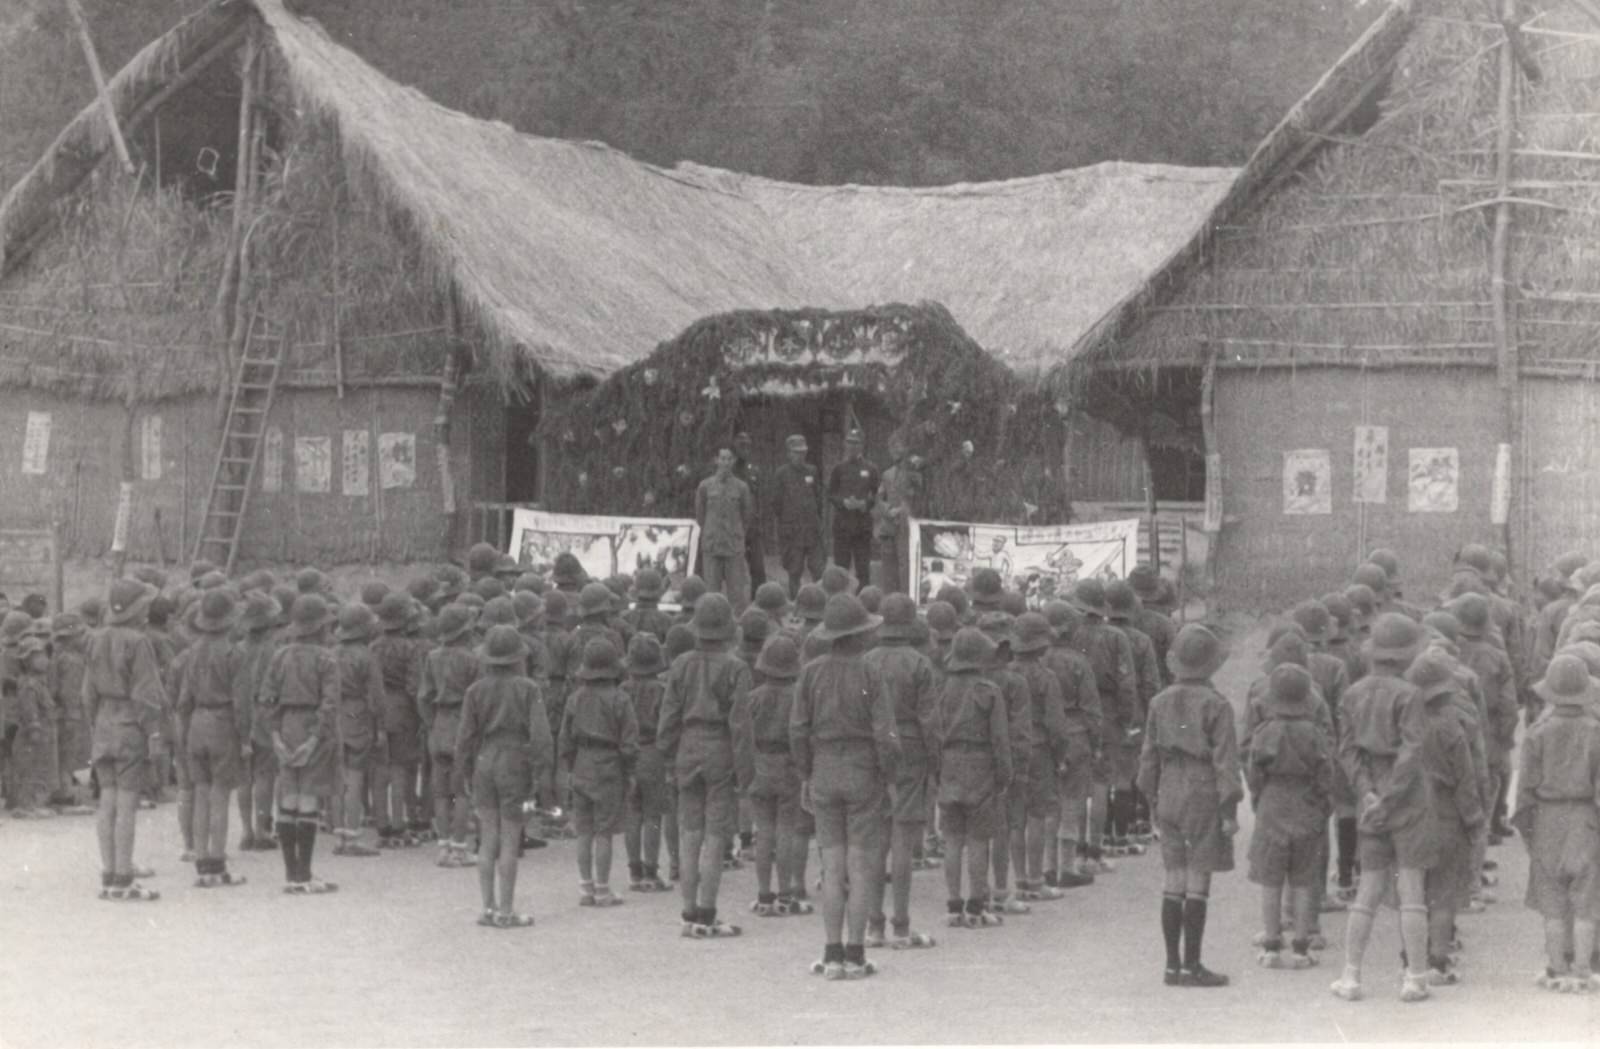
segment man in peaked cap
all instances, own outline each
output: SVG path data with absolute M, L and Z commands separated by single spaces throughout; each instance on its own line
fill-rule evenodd
M 861 977 L 876 971 L 864 955 L 867 917 L 882 874 L 883 806 L 895 774 L 900 749 L 891 698 L 876 667 L 865 661 L 869 634 L 883 623 L 882 617 L 870 614 L 853 595 L 836 595 L 829 600 L 823 623 L 814 635 L 831 645 L 830 651 L 802 668 L 791 714 L 789 741 L 796 766 L 815 815 L 824 876 L 823 902 L 824 957 L 813 969 L 831 980 Z
M 813 581 L 819 581 L 823 567 L 822 514 L 822 486 L 815 467 L 806 460 L 808 446 L 804 435 L 794 434 L 786 439 L 786 461 L 775 473 L 773 479 L 773 510 L 776 523 L 781 562 L 786 574 L 789 600 L 795 600 L 808 570 Z
M 751 494 L 752 511 L 745 539 L 745 554 L 752 590 L 766 582 L 766 565 L 763 503 L 765 480 L 760 468 L 754 463 L 752 444 L 749 433 L 741 430 L 735 434 L 732 449 L 736 458 L 733 474 L 748 487 Z
M 736 611 L 741 611 L 750 599 L 751 582 L 746 555 L 746 542 L 749 531 L 757 527 L 753 497 L 749 487 L 734 474 L 735 456 L 729 447 L 718 451 L 715 473 L 700 482 L 696 490 L 694 508 L 695 518 L 701 529 L 701 549 L 704 563 L 703 572 L 708 590 L 725 594 Z
M 852 427 L 845 439 L 845 458 L 829 472 L 827 492 L 833 515 L 832 561 L 854 574 L 857 580 L 870 582 L 872 527 L 872 514 L 880 482 L 879 470 L 864 457 L 864 433 Z

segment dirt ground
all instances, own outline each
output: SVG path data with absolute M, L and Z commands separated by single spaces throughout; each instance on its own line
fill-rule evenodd
M 572 843 L 531 851 L 523 861 L 518 902 L 538 918 L 532 930 L 479 929 L 475 873 L 435 868 L 430 849 L 404 850 L 368 860 L 332 857 L 326 835 L 318 842 L 317 872 L 342 886 L 336 895 L 286 898 L 277 854 L 246 852 L 232 862 L 251 882 L 234 890 L 196 890 L 182 865 L 172 805 L 141 815 L 139 859 L 157 868 L 161 902 L 121 906 L 96 900 L 98 864 L 91 819 L 0 823 L 0 1044 L 7 1046 L 359 1046 L 1206 1041 L 1264 1042 L 1592 1040 L 1600 1031 L 1599 999 L 1555 996 L 1532 986 L 1542 958 L 1539 919 L 1520 904 L 1527 860 L 1515 840 L 1490 852 L 1502 865 L 1501 901 L 1483 915 L 1463 917 L 1465 983 L 1416 1006 L 1398 1002 L 1398 934 L 1392 913 L 1381 920 L 1366 966 L 1369 1000 L 1351 1005 L 1328 995 L 1342 956 L 1343 914 L 1324 917 L 1331 946 L 1322 967 L 1304 972 L 1262 971 L 1252 962 L 1258 893 L 1241 872 L 1219 876 L 1215 885 L 1205 960 L 1235 980 L 1231 988 L 1206 992 L 1164 988 L 1158 914 L 1160 863 L 1155 855 L 1121 860 L 1117 872 L 991 931 L 945 930 L 940 872 L 918 873 L 912 914 L 940 940 L 933 951 L 873 952 L 883 972 L 860 983 L 828 984 L 805 971 L 823 944 L 819 917 L 758 919 L 746 911 L 755 894 L 751 870 L 725 877 L 722 910 L 746 929 L 738 940 L 692 941 L 678 937 L 676 894 L 636 895 L 614 910 L 579 909 Z M 1233 657 L 1217 681 L 1229 696 L 1240 697 L 1260 658 L 1261 630 L 1239 622 Z

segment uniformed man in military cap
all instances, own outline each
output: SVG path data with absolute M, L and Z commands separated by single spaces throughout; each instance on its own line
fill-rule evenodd
M 804 435 L 792 434 L 786 440 L 787 462 L 776 471 L 773 479 L 772 498 L 782 565 L 786 574 L 790 602 L 796 600 L 805 573 L 809 571 L 814 582 L 820 580 L 823 564 L 821 484 L 815 467 L 806 460 L 808 445 Z
M 864 436 L 861 430 L 852 427 L 845 440 L 845 459 L 835 466 L 829 475 L 828 496 L 833 509 L 832 561 L 852 573 L 863 586 L 870 582 L 871 549 L 873 534 L 873 511 L 880 482 L 879 470 L 863 456 Z

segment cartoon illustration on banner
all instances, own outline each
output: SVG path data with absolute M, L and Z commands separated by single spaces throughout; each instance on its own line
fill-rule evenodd
M 378 458 L 380 484 L 383 489 L 408 488 L 414 486 L 416 475 L 415 436 L 410 433 L 385 433 L 379 435 Z
M 1068 589 L 1080 578 L 1123 578 L 1136 563 L 1139 522 L 1135 519 L 1087 524 L 1033 527 L 1012 525 L 920 520 L 911 520 L 912 593 L 922 602 L 930 601 L 943 585 L 964 586 L 974 571 L 986 567 L 996 569 L 1008 587 L 1016 588 L 1035 603 Z
M 1410 512 L 1454 512 L 1458 509 L 1459 495 L 1459 464 L 1458 449 L 1452 448 L 1411 448 L 1409 454 L 1409 489 L 1408 508 Z
M 699 538 L 699 527 L 692 520 L 570 515 L 520 509 L 514 511 L 509 552 L 522 564 L 537 569 L 551 565 L 560 553 L 571 552 L 592 578 L 603 578 L 623 572 L 631 574 L 648 567 L 664 573 L 673 587 L 694 570 L 694 560 Z
M 295 441 L 296 483 L 298 491 L 310 493 L 325 493 L 330 491 L 332 455 L 331 437 L 297 437 Z
M 1328 449 L 1301 449 L 1283 452 L 1284 514 L 1292 515 L 1331 514 L 1331 461 Z

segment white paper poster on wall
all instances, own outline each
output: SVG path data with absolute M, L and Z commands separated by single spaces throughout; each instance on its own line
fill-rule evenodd
M 1053 580 L 1056 593 L 1066 593 L 1080 578 L 1123 579 L 1136 563 L 1140 520 L 1132 519 L 1069 525 L 1032 526 L 920 520 L 910 520 L 911 595 L 925 604 L 946 584 L 964 587 L 974 570 L 987 567 L 998 571 L 1005 585 L 1032 598 L 1041 595 L 1041 580 Z
M 52 422 L 51 413 L 31 411 L 27 415 L 22 458 L 22 473 L 32 475 L 44 475 L 47 471 L 48 454 Z
M 1454 513 L 1458 508 L 1459 462 L 1457 448 L 1412 448 L 1409 452 L 1408 508 L 1410 512 L 1433 513 Z
M 1507 443 L 1499 443 L 1497 447 L 1491 499 L 1491 523 L 1495 525 L 1505 525 L 1509 520 L 1511 485 L 1511 446 Z
M 144 480 L 159 480 L 162 475 L 162 416 L 153 414 L 144 416 L 141 425 L 141 475 Z
M 534 568 L 551 565 L 560 553 L 571 552 L 591 577 L 602 579 L 623 572 L 634 574 L 647 566 L 663 573 L 673 587 L 694 569 L 700 527 L 691 519 L 647 518 L 560 514 L 526 509 L 514 510 L 509 551 L 522 565 Z
M 1222 466 L 1220 453 L 1212 453 L 1205 456 L 1206 485 L 1203 524 L 1203 531 L 1210 533 L 1220 532 L 1223 521 L 1222 478 Z
M 1388 450 L 1389 432 L 1386 426 L 1356 426 L 1355 431 L 1353 469 L 1353 502 L 1381 504 L 1386 502 L 1388 467 Z
M 1328 449 L 1302 449 L 1284 452 L 1283 484 L 1284 498 L 1284 514 L 1289 515 L 1331 514 L 1331 457 Z
M 331 487 L 331 466 L 332 458 L 331 437 L 296 437 L 295 443 L 296 486 L 299 491 L 309 493 L 328 493 Z
M 261 467 L 262 471 L 261 490 L 268 493 L 276 493 L 282 490 L 283 475 L 284 437 L 282 429 L 278 427 L 269 427 L 264 434 Z
M 410 433 L 384 433 L 379 436 L 378 458 L 380 484 L 383 489 L 409 488 L 414 486 L 416 477 L 416 463 L 415 436 Z
M 133 489 L 132 482 L 124 481 L 120 483 L 118 502 L 114 520 L 114 529 L 111 549 L 115 554 L 126 551 L 131 517 L 131 505 Z
M 342 461 L 341 486 L 343 494 L 349 496 L 364 496 L 370 493 L 370 433 L 366 430 L 344 430 L 342 440 Z

